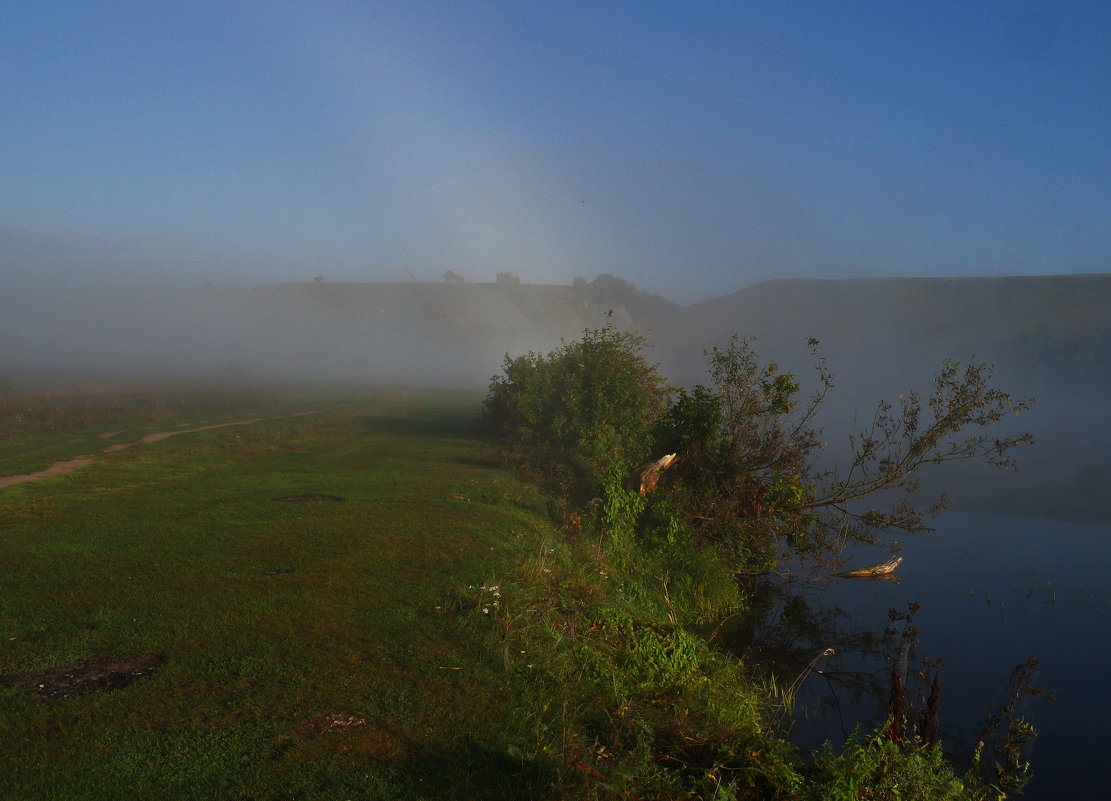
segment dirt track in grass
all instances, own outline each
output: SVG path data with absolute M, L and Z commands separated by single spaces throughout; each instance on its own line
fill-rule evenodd
M 341 408 L 348 404 L 333 406 L 284 415 L 260 417 L 195 427 L 146 434 L 136 441 L 111 445 L 94 453 L 56 462 L 46 469 L 30 473 L 7 476 L 0 476 L 0 489 L 69 473 L 87 466 L 93 462 L 97 454 L 104 454 L 116 452 L 137 445 L 153 444 L 174 436 L 234 426 L 244 426 L 266 421 L 299 417 L 317 414 Z M 110 437 L 123 432 L 112 432 Z

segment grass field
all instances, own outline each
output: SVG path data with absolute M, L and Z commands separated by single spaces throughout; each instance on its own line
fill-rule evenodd
M 500 469 L 495 446 L 474 435 L 478 394 L 395 391 L 300 399 L 255 397 L 206 405 L 203 395 L 159 415 L 63 417 L 52 430 L 10 431 L 0 447 L 0 475 L 38 470 L 59 459 L 97 451 L 91 465 L 70 474 L 0 489 L 0 678 L 0 782 L 0 799 L 196 798 L 200 799 L 487 798 L 528 797 L 527 779 L 505 750 L 522 724 L 511 712 L 501 649 L 475 608 L 483 587 L 526 550 L 547 519 L 541 498 Z M 103 666 L 106 657 L 131 659 L 143 675 L 112 691 L 90 692 L 76 679 L 58 683 L 50 668 Z M 274 419 L 189 433 L 108 453 L 98 452 L 112 442 L 133 442 L 146 431 L 198 428 L 242 416 Z M 330 399 L 347 405 L 315 414 L 285 416 L 331 405 Z
M 801 754 L 788 741 L 792 685 L 750 672 L 742 660 L 711 648 L 699 628 L 744 611 L 737 584 L 714 553 L 679 540 L 661 551 L 616 531 L 598 534 L 598 503 L 572 515 L 502 469 L 498 445 L 476 433 L 481 395 L 466 392 L 256 387 L 248 392 L 208 389 L 191 393 L 8 397 L 0 407 L 0 801 L 144 799 L 567 799 L 652 798 L 816 799 L 870 797 L 880 801 L 988 798 L 975 782 L 968 793 L 935 750 L 901 746 L 876 737 L 837 753 Z M 69 473 L 4 487 L 4 478 L 80 455 L 89 463 Z

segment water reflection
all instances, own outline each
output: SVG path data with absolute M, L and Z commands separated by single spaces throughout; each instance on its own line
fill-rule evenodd
M 1035 777 L 1024 798 L 1101 797 L 1103 783 L 1097 767 L 1084 755 L 1111 746 L 1111 735 L 1102 734 L 1101 713 L 1111 706 L 1111 687 L 1103 673 L 1111 655 L 1111 595 L 1105 574 L 1111 559 L 1111 527 L 1003 516 L 946 514 L 939 519 L 937 532 L 904 543 L 901 584 L 833 579 L 820 583 L 771 577 L 745 580 L 752 607 L 748 614 L 727 619 L 709 632 L 714 646 L 773 672 L 781 687 L 797 686 L 792 736 L 802 748 L 815 748 L 827 739 L 839 745 L 858 723 L 865 732 L 882 725 L 889 712 L 892 666 L 898 667 L 909 699 L 920 709 L 928 706 L 934 668 L 942 661 L 938 715 L 943 746 L 957 762 L 967 762 L 981 736 L 985 717 L 1011 704 L 1016 714 L 1034 716 L 1040 734 L 1031 754 Z M 1031 696 L 1012 686 L 1016 665 L 1026 683 L 1056 691 L 1059 703 L 1045 706 L 1045 695 Z M 885 553 L 856 553 L 854 563 L 867 564 L 884 559 Z
M 742 578 L 743 587 L 751 605 L 746 612 L 724 621 L 713 638 L 713 645 L 776 677 L 778 685 L 793 690 L 796 732 L 805 740 L 844 740 L 858 723 L 875 726 L 885 718 L 891 689 L 890 665 L 902 663 L 904 675 L 913 657 L 916 634 L 912 614 L 892 610 L 880 621 L 859 621 L 839 605 L 824 605 L 826 589 L 813 583 L 767 576 Z

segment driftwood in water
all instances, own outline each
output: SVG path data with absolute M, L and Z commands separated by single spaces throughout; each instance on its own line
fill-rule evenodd
M 657 460 L 648 463 L 636 469 L 628 483 L 628 489 L 637 491 L 642 496 L 646 495 L 654 490 L 659 480 L 660 475 L 677 461 L 678 457 L 675 452 L 664 456 Z
M 887 577 L 892 575 L 895 570 L 903 561 L 903 557 L 899 556 L 893 556 L 889 560 L 863 568 L 834 574 L 839 577 L 870 579 Z

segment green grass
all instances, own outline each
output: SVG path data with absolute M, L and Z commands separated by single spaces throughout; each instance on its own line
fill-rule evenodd
M 23 686 L 0 686 L 0 798 L 27 801 L 136 798 L 195 799 L 841 798 L 924 799 L 936 791 L 979 800 L 988 796 L 964 791 L 934 751 L 897 748 L 874 739 L 819 753 L 814 763 L 795 753 L 781 727 L 783 694 L 740 661 L 711 650 L 692 624 L 719 616 L 740 601 L 735 584 L 711 554 L 677 544 L 669 552 L 596 530 L 597 521 L 574 518 L 560 531 L 552 527 L 549 501 L 501 469 L 497 446 L 474 433 L 481 397 L 474 393 L 393 390 L 351 395 L 265 393 L 235 400 L 200 393 L 152 417 L 137 412 L 132 431 L 265 417 L 255 424 L 198 431 L 96 457 L 92 465 L 70 474 L 0 490 L 0 678 L 115 654 L 158 654 L 163 660 L 155 672 L 117 690 L 52 701 Z M 112 408 L 98 414 L 53 414 L 50 430 L 10 434 L 2 452 L 15 461 L 24 449 L 122 427 Z M 336 496 L 343 501 L 284 502 L 290 496 Z M 339 402 L 347 405 L 315 414 L 287 416 Z
M 465 609 L 473 592 L 526 549 L 545 519 L 542 499 L 499 469 L 496 449 L 473 433 L 479 398 L 475 394 L 393 391 L 321 414 L 193 433 L 103 456 L 77 473 L 0 490 L 0 676 L 79 662 L 99 654 L 158 653 L 166 660 L 155 673 L 119 690 L 50 702 L 23 688 L 0 688 L 0 796 L 25 799 L 205 798 L 527 798 L 528 778 L 505 750 L 519 735 L 502 658 L 488 623 Z M 275 498 L 318 494 L 341 496 L 344 502 L 285 503 Z M 252 417 L 308 407 L 261 405 Z M 8 442 L 6 455 L 39 443 L 27 437 Z
M 49 467 L 52 463 L 102 451 L 110 446 L 133 443 L 147 433 L 227 423 L 259 415 L 282 416 L 365 396 L 365 392 L 307 386 L 270 387 L 263 385 L 195 384 L 187 385 L 120 388 L 105 387 L 95 392 L 49 392 L 0 394 L 0 476 L 34 472 Z

